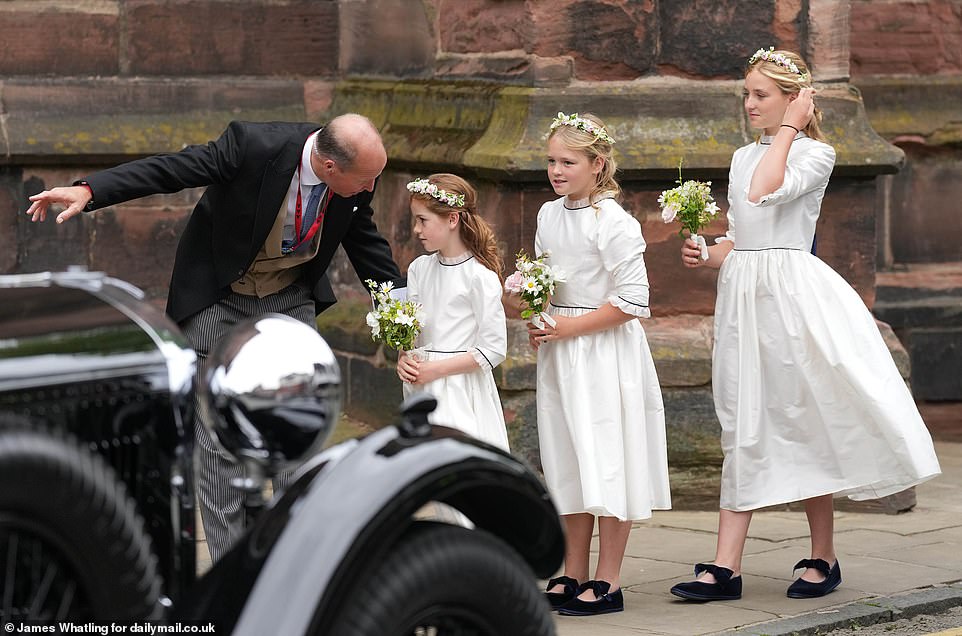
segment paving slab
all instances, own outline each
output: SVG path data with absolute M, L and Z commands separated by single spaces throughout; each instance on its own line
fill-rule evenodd
M 962 442 L 937 442 L 936 447 L 944 474 L 917 487 L 918 505 L 910 512 L 897 515 L 845 511 L 836 513 L 836 547 L 841 562 L 843 583 L 834 593 L 819 599 L 788 599 L 784 592 L 793 577 L 790 568 L 796 561 L 809 555 L 808 525 L 804 513 L 794 510 L 767 510 L 754 515 L 743 561 L 744 595 L 740 600 L 699 604 L 676 599 L 667 591 L 674 583 L 691 579 L 691 567 L 695 561 L 710 561 L 714 553 L 717 511 L 662 511 L 632 527 L 623 575 L 626 599 L 626 612 L 586 618 L 557 617 L 558 636 L 658 635 L 699 636 L 719 633 L 776 636 L 824 634 L 841 626 L 868 625 L 910 615 L 938 612 L 962 605 L 962 569 Z

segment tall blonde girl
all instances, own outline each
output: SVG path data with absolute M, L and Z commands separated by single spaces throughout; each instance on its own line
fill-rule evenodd
M 695 565 L 696 580 L 679 583 L 670 590 L 679 597 L 700 601 L 728 600 L 742 597 L 741 560 L 753 511 L 762 507 L 803 500 L 811 534 L 811 552 L 794 565 L 802 574 L 785 591 L 790 598 L 818 598 L 836 589 L 842 579 L 833 539 L 833 495 L 865 500 L 894 493 L 940 473 L 930 437 L 872 317 L 855 291 L 833 270 L 810 253 L 820 208 L 835 162 L 835 150 L 822 140 L 810 69 L 795 52 L 759 49 L 748 62 L 744 82 L 744 109 L 751 126 L 761 133 L 757 141 L 735 151 L 729 176 L 728 230 L 702 262 L 695 244 L 687 240 L 681 251 L 685 267 L 720 267 L 715 314 L 713 362 L 713 391 L 724 451 L 718 536 L 714 561 Z
M 507 342 L 505 316 L 501 300 L 502 265 L 495 236 L 489 225 L 478 215 L 476 190 L 462 178 L 452 174 L 441 173 L 413 181 L 406 186 L 411 193 L 410 205 L 415 234 L 428 254 L 419 257 L 410 264 L 407 275 L 408 298 L 423 305 L 425 315 L 417 355 L 399 355 L 397 370 L 406 397 L 415 391 L 428 391 L 438 399 L 438 408 L 430 415 L 433 423 L 454 427 L 508 451 L 508 441 L 502 409 L 492 370 L 505 359 Z
M 613 140 L 602 121 L 592 114 L 559 115 L 552 124 L 547 146 L 547 177 L 559 198 L 543 205 L 539 212 L 534 251 L 565 273 L 565 280 L 558 285 L 547 310 L 557 324 L 540 329 L 529 324 L 529 339 L 538 352 L 537 408 L 541 458 L 547 484 L 567 528 L 564 574 L 549 581 L 545 596 L 562 615 L 590 615 L 620 611 L 625 607 L 619 579 L 631 522 L 650 517 L 653 510 L 670 508 L 663 401 L 651 354 L 639 318 L 648 317 L 648 281 L 644 258 L 646 246 L 639 223 L 617 203 L 616 165 L 612 151 Z M 589 576 L 589 545 L 597 517 L 599 532 L 599 560 L 593 576 Z

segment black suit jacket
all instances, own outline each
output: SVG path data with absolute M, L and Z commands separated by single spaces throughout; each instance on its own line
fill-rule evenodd
M 153 156 L 131 162 L 91 175 L 85 180 L 95 196 L 87 208 L 93 210 L 151 194 L 175 192 L 186 188 L 208 186 L 193 211 L 178 245 L 167 303 L 167 313 L 178 323 L 230 294 L 230 285 L 246 272 L 266 239 L 289 188 L 307 137 L 319 128 L 316 124 L 275 122 L 267 123 L 232 122 L 218 140 L 202 145 L 190 146 L 179 152 Z M 361 280 L 396 281 L 402 280 L 388 243 L 377 231 L 371 206 L 372 191 L 346 198 L 334 195 L 329 204 L 316 257 L 303 265 L 303 280 L 311 288 L 318 313 L 337 302 L 325 273 L 338 245 L 342 245 Z

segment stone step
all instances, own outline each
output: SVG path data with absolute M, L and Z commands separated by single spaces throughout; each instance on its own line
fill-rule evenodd
M 897 271 L 879 272 L 876 276 L 876 300 L 873 311 L 876 317 L 892 326 L 908 353 L 911 363 L 913 393 L 917 399 L 935 401 L 962 400 L 962 262 L 903 265 Z
M 876 300 L 873 311 L 877 318 L 888 323 L 895 329 L 922 327 L 962 327 L 962 262 L 932 264 L 916 264 L 904 266 L 896 271 L 880 272 L 876 273 Z

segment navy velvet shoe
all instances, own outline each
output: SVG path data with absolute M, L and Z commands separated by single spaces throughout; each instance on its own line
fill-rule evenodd
M 564 586 L 563 592 L 552 592 L 546 591 L 545 596 L 553 609 L 557 609 L 575 597 L 579 589 L 579 585 L 578 581 L 570 577 L 564 576 L 549 579 L 545 590 L 549 590 L 559 584 Z
M 799 578 L 788 587 L 787 597 L 799 599 L 822 597 L 836 589 L 841 582 L 840 568 L 837 558 L 835 564 L 830 567 L 824 559 L 802 559 L 794 566 L 793 571 L 803 568 L 813 568 L 823 573 L 827 578 L 821 582 L 815 583 Z
M 574 598 L 558 608 L 559 615 L 576 616 L 586 616 L 623 611 L 624 607 L 623 594 L 620 588 L 616 591 L 609 593 L 610 583 L 606 581 L 596 580 L 589 580 L 580 586 Z M 592 589 L 596 597 L 596 601 L 585 601 L 576 597 L 588 589 Z
M 696 577 L 705 572 L 711 573 L 715 579 L 715 583 L 709 583 L 701 581 L 694 581 L 679 583 L 672 587 L 670 591 L 673 595 L 690 600 L 703 601 L 728 600 L 735 600 L 741 598 L 742 588 L 742 580 L 740 576 L 733 576 L 733 570 L 712 564 L 695 564 L 694 572 Z

